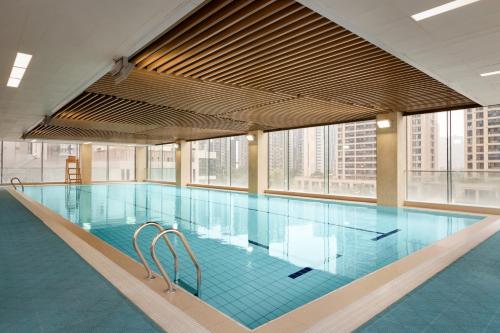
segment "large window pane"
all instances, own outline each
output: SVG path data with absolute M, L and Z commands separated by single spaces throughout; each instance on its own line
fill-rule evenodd
M 195 184 L 208 184 L 208 167 L 209 155 L 209 140 L 202 140 L 200 141 L 195 141 L 191 142 L 191 182 Z
M 248 187 L 248 142 L 245 136 L 237 136 L 231 137 L 230 144 L 231 155 L 230 157 L 231 171 L 230 169 L 231 179 L 231 186 L 240 187 Z
M 66 160 L 68 156 L 74 156 L 78 157 L 79 153 L 79 146 L 76 144 L 48 143 L 43 143 L 43 182 L 65 182 Z
M 286 167 L 285 163 L 286 145 L 285 141 L 288 131 L 277 131 L 268 133 L 268 151 L 269 155 L 268 166 L 268 188 L 275 190 L 286 190 L 285 181 Z
M 175 149 L 174 144 L 166 144 L 162 146 L 163 154 L 162 176 L 162 180 L 165 181 L 175 182 L 176 178 L 175 171 Z
M 441 113 L 434 113 L 408 116 L 406 120 L 407 122 L 407 199 L 411 201 L 419 201 L 438 202 L 443 203 L 447 202 L 447 180 L 448 150 L 447 146 L 448 138 L 448 115 L 445 111 Z
M 409 200 L 484 206 L 500 207 L 500 137 L 500 106 L 450 111 L 431 114 L 411 116 L 407 117 L 408 150 L 407 167 L 407 196 Z
M 149 161 L 149 179 L 154 180 L 161 181 L 162 179 L 162 146 L 150 146 L 148 155 Z
M 289 150 L 288 154 L 289 160 L 289 190 L 300 192 L 325 193 L 325 127 L 315 127 L 289 130 Z
M 33 142 L 13 142 L 3 141 L 3 170 L 2 183 L 9 183 L 11 178 L 16 177 L 20 178 L 24 182 L 41 182 L 42 180 L 41 168 L 42 164 L 41 162 L 42 154 L 42 143 Z
M 376 126 L 375 121 L 362 121 L 364 122 L 348 123 L 329 126 L 329 193 L 337 195 L 368 197 L 376 197 Z
M 450 198 L 452 203 L 459 204 L 500 207 L 500 105 L 488 107 L 454 111 L 450 111 L 451 123 L 451 171 L 450 175 L 451 189 Z
M 110 181 L 122 181 L 135 180 L 135 147 L 123 146 L 108 146 L 109 164 L 109 170 L 108 172 Z
M 92 145 L 92 181 L 107 181 L 107 146 L 103 145 Z
M 222 185 L 226 186 L 229 185 L 229 149 L 228 138 L 219 138 L 215 139 L 210 139 L 209 154 L 209 184 L 216 185 Z

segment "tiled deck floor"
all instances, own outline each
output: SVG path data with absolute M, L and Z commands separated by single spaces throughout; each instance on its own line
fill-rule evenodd
M 40 221 L 4 190 L 0 191 L 0 332 L 111 332 L 163 332 L 155 324 L 130 302 Z
M 452 333 L 467 332 L 500 332 L 500 234 L 499 232 L 486 241 L 402 299 L 374 318 L 356 332 L 376 333 L 381 332 L 385 333 L 396 332 L 448 332 Z

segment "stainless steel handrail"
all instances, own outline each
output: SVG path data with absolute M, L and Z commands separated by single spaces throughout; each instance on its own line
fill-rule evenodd
M 148 226 L 152 226 L 156 228 L 160 232 L 166 230 L 158 223 L 150 221 L 143 224 L 134 232 L 133 239 L 133 246 L 141 261 L 147 273 L 147 279 L 153 279 L 154 275 L 152 271 L 142 253 L 139 247 L 138 242 L 138 237 L 141 231 Z M 168 236 L 164 235 L 165 242 L 173 256 L 174 262 L 174 281 L 178 280 L 177 279 L 178 269 L 178 258 L 176 253 L 172 245 L 172 244 L 168 238 Z
M 175 229 L 168 229 L 160 232 L 153 240 L 150 247 L 151 255 L 153 259 L 158 267 L 167 285 L 167 291 L 175 291 L 172 283 L 166 272 L 160 262 L 156 254 L 156 245 L 159 239 L 165 236 L 169 233 L 172 233 L 179 237 L 190 257 L 192 262 L 195 267 L 197 274 L 197 294 L 199 295 L 200 290 L 201 286 L 201 268 L 185 237 L 181 232 Z
M 16 191 L 17 189 L 17 188 L 15 184 L 14 185 L 14 180 L 17 180 L 18 182 L 21 186 L 23 193 L 24 191 L 24 186 L 21 180 L 17 177 L 12 177 L 10 181 L 12 186 L 13 186 Z

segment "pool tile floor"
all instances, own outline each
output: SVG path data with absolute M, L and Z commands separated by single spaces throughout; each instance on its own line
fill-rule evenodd
M 399 301 L 374 318 L 356 331 L 357 333 L 424 332 L 448 332 L 452 333 L 467 332 L 473 333 L 480 332 L 500 332 L 500 232 L 493 236 Z
M 92 268 L 57 236 L 6 191 L 0 189 L 0 332 L 32 333 L 39 332 L 47 333 L 52 332 L 140 332 L 164 332 L 134 305 L 131 303 L 97 272 Z

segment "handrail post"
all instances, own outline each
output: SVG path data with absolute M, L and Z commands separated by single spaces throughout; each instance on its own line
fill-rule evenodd
M 17 180 L 18 182 L 21 186 L 23 193 L 24 191 L 24 185 L 21 180 L 17 177 L 12 177 L 14 178 L 11 178 L 10 182 L 12 186 L 13 186 L 16 191 L 17 189 L 17 188 L 15 184 L 14 185 L 14 180 Z
M 138 244 L 138 237 L 142 230 L 148 226 L 152 226 L 156 228 L 160 232 L 166 230 L 158 223 L 150 221 L 143 224 L 134 232 L 133 239 L 133 246 L 145 269 L 147 273 L 147 279 L 153 279 L 154 275 L 152 271 L 142 253 Z M 166 235 L 163 236 L 164 240 L 169 249 L 173 256 L 174 262 L 174 280 L 177 281 L 178 271 L 178 258 L 172 244 Z

